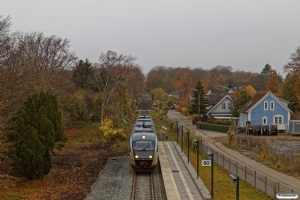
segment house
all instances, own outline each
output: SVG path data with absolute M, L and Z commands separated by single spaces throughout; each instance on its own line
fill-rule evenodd
M 233 106 L 232 108 L 233 102 L 232 97 L 229 95 L 225 95 L 220 100 L 216 101 L 209 111 L 208 110 L 207 115 L 209 118 L 213 118 L 221 120 L 232 120 L 230 119 L 238 120 L 238 118 L 234 117 L 232 117 L 232 112 Z M 217 99 L 216 97 L 213 99 Z M 213 101 L 209 102 L 212 103 Z M 211 103 L 210 105 L 212 105 Z
M 275 95 L 268 91 L 259 91 L 247 102 L 239 109 L 240 115 L 239 122 L 239 126 L 245 127 L 248 120 L 251 124 L 260 125 L 265 125 L 276 124 L 279 130 L 286 130 L 292 111 L 288 107 L 288 102 L 275 96 Z
M 208 111 L 212 109 L 215 105 L 219 103 L 221 99 L 222 100 L 227 94 L 228 93 L 218 93 L 220 92 L 216 93 L 213 93 L 209 91 L 206 96 L 205 95 L 208 105 L 207 104 L 206 108 Z

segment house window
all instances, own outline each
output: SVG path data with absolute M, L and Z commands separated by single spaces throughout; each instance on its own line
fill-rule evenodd
M 268 101 L 265 101 L 264 104 L 264 110 L 268 110 Z
M 275 115 L 274 118 L 274 123 L 277 124 L 283 124 L 283 116 L 279 115 Z
M 225 109 L 226 107 L 226 103 L 222 103 L 222 109 Z
M 267 125 L 267 117 L 263 117 L 262 119 L 262 123 L 263 125 Z
M 270 110 L 274 110 L 274 101 L 271 101 L 270 104 Z
M 231 109 L 232 108 L 232 104 L 230 103 L 228 103 L 228 109 Z

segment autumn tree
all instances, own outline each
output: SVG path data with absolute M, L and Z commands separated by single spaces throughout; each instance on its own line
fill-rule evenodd
M 142 71 L 142 69 L 140 66 L 136 66 L 132 68 L 131 68 L 128 73 L 129 78 L 130 77 L 132 77 L 127 79 L 127 88 L 129 96 L 132 99 L 137 99 L 137 96 L 140 94 L 142 94 L 145 87 L 145 76 Z
M 88 110 L 86 96 L 86 92 L 85 94 L 84 90 L 80 90 L 73 93 L 70 93 L 66 94 L 66 98 L 67 97 L 64 103 L 63 110 L 64 108 L 64 114 L 67 118 L 68 121 L 66 122 L 69 126 L 80 125 L 82 124 L 82 122 L 86 121 L 88 116 Z
M 154 100 L 164 101 L 163 100 L 165 99 L 166 95 L 165 91 L 161 88 L 156 88 L 150 91 L 152 92 L 149 93 L 152 93 L 150 94 L 154 96 Z
M 101 53 L 99 60 L 98 66 L 95 72 L 95 83 L 94 88 L 95 92 L 97 92 L 101 94 L 100 98 L 97 99 L 100 104 L 100 109 L 99 113 L 102 122 L 104 120 L 104 116 L 115 110 L 120 113 L 115 106 L 111 106 L 117 101 L 112 101 L 113 96 L 118 100 L 120 93 L 125 93 L 127 85 L 127 78 L 135 78 L 130 76 L 129 70 L 133 68 L 139 66 L 135 63 L 136 59 L 130 55 L 126 56 L 122 54 L 118 55 L 116 52 L 110 51 L 105 52 L 107 53 Z
M 225 92 L 229 89 L 226 89 L 229 87 L 226 87 L 228 82 L 223 76 L 220 76 L 216 79 L 214 87 L 214 91 L 219 92 Z
M 224 84 L 223 82 L 226 82 L 224 86 L 228 86 L 228 80 L 227 80 L 232 74 L 233 69 L 231 68 L 233 67 L 229 66 L 218 65 L 210 70 L 210 76 L 209 85 L 209 89 L 214 90 L 215 88 L 216 83 L 217 85 Z M 222 90 L 222 89 L 218 87 L 215 89 L 219 89 Z
M 252 95 L 256 94 L 256 90 L 250 85 L 249 85 L 245 87 L 245 91 L 251 96 L 254 96 Z
M 200 117 L 199 121 L 201 119 L 201 115 L 202 116 L 206 117 L 206 112 L 207 98 L 206 100 L 204 89 L 201 83 L 201 81 L 199 81 L 195 86 L 193 90 L 191 91 L 193 92 L 192 97 L 192 103 L 189 109 L 189 113 L 192 114 L 198 114 L 199 116 L 199 107 L 200 109 Z
M 11 144 L 9 151 L 9 155 L 12 160 L 12 164 L 16 172 L 28 179 L 33 179 L 38 178 L 49 173 L 52 166 L 50 153 L 51 154 L 55 148 L 60 149 L 64 144 L 66 140 L 66 136 L 64 134 L 60 111 L 59 113 L 56 97 L 48 93 L 41 92 L 40 94 L 35 93 L 27 98 L 23 105 L 10 121 L 8 130 L 7 131 L 7 136 L 8 140 Z
M 233 116 L 235 117 L 239 117 L 239 113 L 238 111 L 250 98 L 251 100 L 251 97 L 249 93 L 248 94 L 246 90 L 241 90 L 243 91 L 238 91 L 234 93 L 234 101 Z
M 273 93 L 278 93 L 279 91 L 280 86 L 277 75 L 276 70 L 272 70 L 270 74 L 269 73 L 269 78 L 267 88 L 267 90 Z
M 297 97 L 297 85 L 294 84 L 300 81 L 295 80 L 300 78 L 298 76 L 294 74 L 292 75 L 288 74 L 282 86 L 282 88 L 280 91 L 280 97 L 285 100 L 289 102 L 288 106 L 294 113 L 298 108 L 299 110 L 299 101 Z

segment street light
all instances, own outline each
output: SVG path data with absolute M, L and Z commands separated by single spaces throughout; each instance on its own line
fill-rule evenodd
M 196 149 L 197 153 L 197 180 L 199 176 L 199 174 L 198 176 L 199 172 L 199 145 L 198 140 L 194 140 L 194 149 Z
M 213 153 L 209 152 L 207 152 L 207 155 L 211 157 L 211 200 L 213 200 L 213 187 L 214 173 L 213 174 L 214 169 L 213 165 L 214 161 L 213 157 Z
M 236 200 L 239 200 L 239 176 L 234 176 L 233 174 L 229 174 L 229 175 L 233 181 L 236 185 Z
M 190 144 L 189 137 L 189 132 L 186 132 L 188 139 L 188 164 L 189 162 L 189 148 Z

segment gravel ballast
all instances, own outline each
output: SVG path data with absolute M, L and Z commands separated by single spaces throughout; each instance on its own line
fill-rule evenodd
M 100 173 L 99 180 L 92 185 L 91 192 L 87 197 L 86 200 L 101 200 L 105 199 L 118 200 L 122 199 L 127 200 L 131 198 L 132 185 L 133 181 L 133 176 L 134 172 L 129 163 L 129 156 L 124 156 L 122 157 L 114 157 L 109 159 L 104 169 Z
M 111 157 L 99 175 L 99 179 L 92 185 L 90 194 L 86 198 L 86 200 L 130 200 L 132 191 L 133 183 L 134 171 L 130 165 L 129 160 L 129 156 L 122 156 L 120 157 Z M 154 193 L 155 199 L 163 200 L 166 199 L 166 195 L 162 176 L 161 172 L 160 165 L 156 166 L 153 171 Z M 140 193 L 144 191 L 141 187 Z M 145 191 L 146 194 L 148 191 Z

